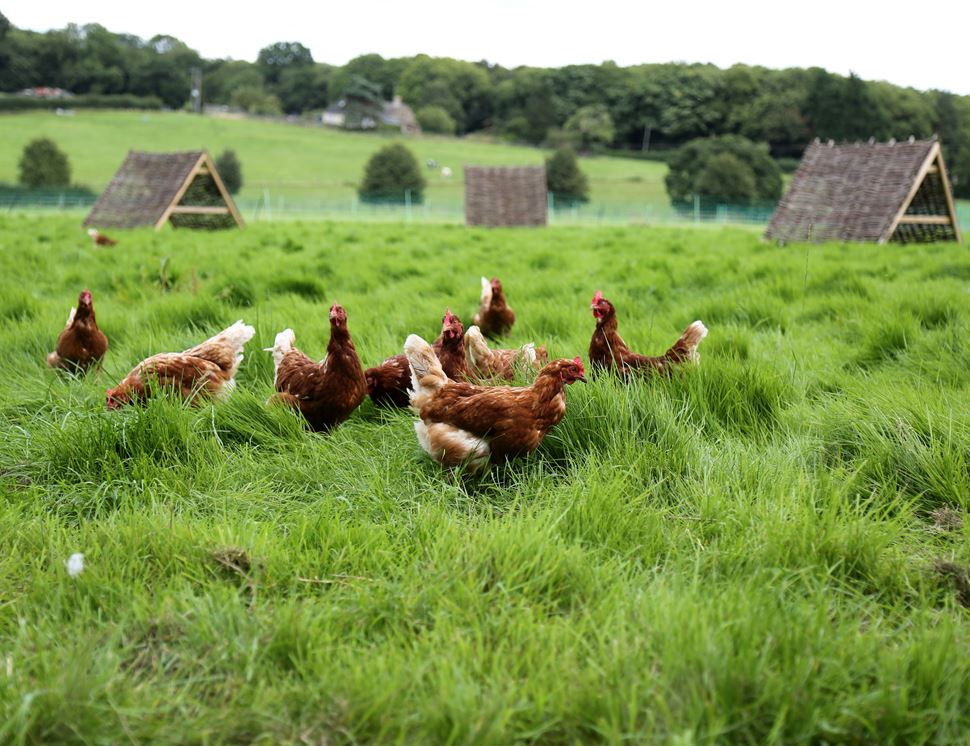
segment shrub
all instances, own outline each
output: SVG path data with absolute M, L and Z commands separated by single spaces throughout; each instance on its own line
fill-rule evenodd
M 405 202 L 405 192 L 410 189 L 410 198 L 412 203 L 420 202 L 426 183 L 416 158 L 407 147 L 399 143 L 392 143 L 382 148 L 371 157 L 366 166 L 363 181 L 359 188 L 358 193 L 363 201 Z
M 241 165 L 234 151 L 228 148 L 216 159 L 215 164 L 217 170 L 230 194 L 234 195 L 238 193 L 243 183 Z
M 701 138 L 690 141 L 677 151 L 670 160 L 670 168 L 665 180 L 668 193 L 674 206 L 691 204 L 694 194 L 730 201 L 775 200 L 780 197 L 782 185 L 781 169 L 771 157 L 766 144 L 758 144 L 739 136 L 730 135 L 721 137 Z
M 579 168 L 575 153 L 571 149 L 563 147 L 558 149 L 546 162 L 547 189 L 553 193 L 555 201 L 560 204 L 569 204 L 588 201 L 589 190 L 587 177 Z
M 19 163 L 20 175 L 20 183 L 31 188 L 55 187 L 70 186 L 70 168 L 67 156 L 57 146 L 53 141 L 47 138 L 39 138 L 30 142 L 24 149 Z
M 713 195 L 735 202 L 752 200 L 756 195 L 756 186 L 753 170 L 734 155 L 727 152 L 715 154 L 710 158 L 699 175 L 696 184 L 698 194 Z
M 434 105 L 430 105 L 421 108 L 415 113 L 422 130 L 432 133 L 447 134 L 455 135 L 456 129 L 456 123 L 447 110 L 440 106 Z
M 250 85 L 235 89 L 230 98 L 230 104 L 234 107 L 245 111 L 251 114 L 274 116 L 282 114 L 282 107 L 277 97 L 266 92 L 262 86 Z
M 576 132 L 568 131 L 559 127 L 550 127 L 546 133 L 542 146 L 554 150 L 558 150 L 564 148 L 572 150 L 576 150 L 580 144 L 579 138 Z
M 158 110 L 163 106 L 161 99 L 155 96 L 138 96 L 130 94 L 113 94 L 109 95 L 93 94 L 78 95 L 67 99 L 59 98 L 36 98 L 12 94 L 0 94 L 0 111 L 75 109 L 135 109 Z

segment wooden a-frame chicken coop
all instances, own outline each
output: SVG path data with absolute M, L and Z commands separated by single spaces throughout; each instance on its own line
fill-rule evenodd
M 168 222 L 177 227 L 212 229 L 241 226 L 245 224 L 207 151 L 152 153 L 131 150 L 83 223 L 87 226 L 126 228 L 149 226 L 159 229 Z
M 840 144 L 815 142 L 808 147 L 788 189 L 769 223 L 765 237 L 772 240 L 797 241 L 925 242 L 961 240 L 952 194 L 939 142 L 935 140 L 917 141 L 912 138 L 907 142 Z

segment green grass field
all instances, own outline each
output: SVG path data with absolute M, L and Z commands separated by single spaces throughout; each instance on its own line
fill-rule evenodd
M 352 202 L 369 156 L 393 138 L 253 120 L 237 120 L 195 116 L 184 113 L 78 110 L 74 116 L 60 117 L 51 112 L 0 114 L 0 182 L 17 183 L 17 164 L 24 145 L 37 136 L 52 137 L 69 156 L 75 181 L 100 191 L 108 182 L 129 149 L 157 151 L 207 149 L 216 157 L 225 147 L 235 149 L 243 165 L 245 184 L 239 196 L 244 201 L 259 199 L 267 189 L 275 199 Z M 461 205 L 463 198 L 463 165 L 518 165 L 541 164 L 549 153 L 533 148 L 446 137 L 424 136 L 404 139 L 422 164 L 429 158 L 453 169 L 453 177 L 445 179 L 436 171 L 428 171 L 427 199 L 434 204 Z M 651 205 L 668 206 L 664 183 L 666 164 L 610 157 L 583 158 L 581 165 L 590 178 L 592 200 L 618 206 Z
M 94 250 L 74 219 L 0 216 L 0 547 L 0 743 L 554 743 L 958 743 L 970 732 L 970 592 L 953 580 L 970 565 L 969 256 L 958 246 L 772 246 L 750 231 L 628 228 L 479 231 L 459 227 L 289 223 L 216 234 L 137 231 L 121 233 L 118 249 Z M 661 351 L 695 317 L 709 325 L 699 369 L 626 387 L 603 379 L 569 388 L 567 416 L 535 454 L 475 480 L 456 479 L 430 462 L 417 445 L 409 412 L 380 413 L 367 402 L 332 436 L 311 435 L 290 412 L 263 406 L 271 391 L 272 361 L 262 349 L 287 325 L 308 354 L 323 356 L 329 303 L 340 301 L 365 365 L 399 351 L 407 333 L 434 335 L 446 304 L 467 319 L 477 305 L 480 274 L 498 274 L 520 319 L 511 342 L 541 341 L 557 356 L 584 355 L 593 326 L 588 300 L 598 288 L 616 303 L 627 342 L 641 351 Z M 148 353 L 185 348 L 240 317 L 257 326 L 234 394 L 227 402 L 187 409 L 168 399 L 108 414 L 103 392 Z M 100 324 L 112 340 L 102 373 L 75 380 L 49 371 L 43 361 L 83 287 L 91 286 Z M 83 575 L 69 578 L 64 561 L 75 551 L 86 555 Z

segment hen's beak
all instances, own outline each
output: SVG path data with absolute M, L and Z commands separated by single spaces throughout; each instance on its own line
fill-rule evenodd
M 582 381 L 580 382 L 586 383 L 588 382 L 586 377 L 584 376 L 586 375 L 580 375 L 577 380 Z

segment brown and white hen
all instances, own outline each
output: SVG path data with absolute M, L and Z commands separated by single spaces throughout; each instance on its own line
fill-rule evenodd
M 532 385 L 527 387 L 485 387 L 451 380 L 446 376 L 432 346 L 417 335 L 409 335 L 404 347 L 412 372 L 411 406 L 419 416 L 415 429 L 419 443 L 432 459 L 446 466 L 466 465 L 471 473 L 481 471 L 490 460 L 500 461 L 534 451 L 551 429 L 561 421 L 566 411 L 565 387 L 573 382 L 586 380 L 580 358 L 555 360 L 543 368 Z
M 541 368 L 548 360 L 548 353 L 545 346 L 537 346 L 533 343 L 528 343 L 519 348 L 505 349 L 491 349 L 477 326 L 472 326 L 466 331 L 464 339 L 466 356 L 469 370 L 473 376 L 486 380 L 499 380 L 512 381 L 517 371 L 522 372 L 533 373 Z
M 157 354 L 144 360 L 134 367 L 118 385 L 105 393 L 108 410 L 116 409 L 124 405 L 141 402 L 165 389 L 175 389 L 184 400 L 195 403 L 204 398 L 221 398 L 227 396 L 235 387 L 235 376 L 243 357 L 243 347 L 255 334 L 255 329 L 240 320 L 211 338 L 182 352 Z

